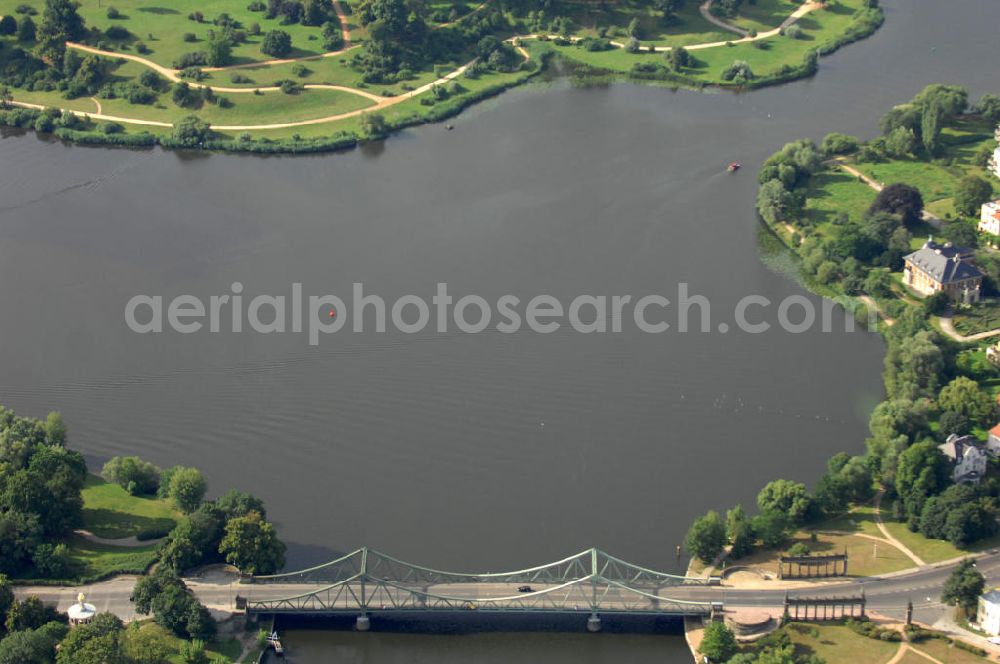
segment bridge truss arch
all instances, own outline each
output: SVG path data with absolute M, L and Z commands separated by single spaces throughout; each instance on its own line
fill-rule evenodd
M 362 615 L 372 611 L 439 611 L 470 610 L 516 612 L 571 612 L 682 615 L 707 615 L 722 608 L 720 603 L 671 598 L 671 590 L 683 586 L 713 585 L 718 580 L 665 573 L 633 564 L 594 548 L 544 565 L 504 572 L 469 573 L 445 571 L 409 563 L 368 548 L 361 548 L 322 565 L 292 572 L 248 578 L 253 585 L 246 599 L 247 611 L 259 613 L 358 613 Z

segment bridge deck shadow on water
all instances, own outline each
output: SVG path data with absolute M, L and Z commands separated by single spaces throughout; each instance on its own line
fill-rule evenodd
M 374 614 L 371 618 L 372 629 L 381 633 L 396 633 L 438 635 L 465 635 L 485 633 L 510 633 L 537 632 L 577 634 L 585 630 L 587 614 L 516 614 L 512 613 L 466 614 L 451 612 L 401 612 L 387 614 Z M 602 632 L 613 634 L 631 634 L 675 636 L 683 633 L 683 618 L 674 616 L 650 615 L 624 615 L 617 614 L 604 617 Z M 283 614 L 276 616 L 274 626 L 280 633 L 289 630 L 356 631 L 356 618 L 349 615 L 318 615 Z

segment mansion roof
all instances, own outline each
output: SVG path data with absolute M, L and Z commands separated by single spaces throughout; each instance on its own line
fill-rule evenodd
M 937 282 L 944 284 L 982 277 L 982 272 L 968 260 L 971 256 L 971 251 L 967 249 L 953 246 L 949 243 L 941 244 L 928 240 L 921 248 L 905 257 L 905 261 L 928 275 Z

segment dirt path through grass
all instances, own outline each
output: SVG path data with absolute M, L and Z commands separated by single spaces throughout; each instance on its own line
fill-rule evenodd
M 749 31 L 731 24 L 717 17 L 710 11 L 713 0 L 707 0 L 699 6 L 699 10 L 703 18 L 709 22 L 721 28 L 738 34 L 742 37 L 749 36 Z
M 890 533 L 883 523 L 881 516 L 881 501 L 885 494 L 885 490 L 880 490 L 876 495 L 874 501 L 874 510 L 875 522 L 880 531 L 888 541 L 905 554 L 919 566 L 927 565 L 924 561 Z

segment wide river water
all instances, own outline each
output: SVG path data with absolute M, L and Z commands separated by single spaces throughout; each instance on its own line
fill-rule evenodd
M 76 446 L 97 464 L 114 454 L 137 454 L 163 466 L 181 463 L 202 468 L 216 493 L 234 485 L 262 496 L 289 547 L 289 568 L 313 564 L 363 545 L 437 568 L 473 571 L 511 569 L 546 562 L 594 545 L 646 566 L 677 570 L 674 550 L 695 514 L 752 500 L 762 483 L 779 476 L 813 483 L 831 454 L 862 451 L 868 414 L 881 395 L 882 342 L 869 332 L 820 332 L 642 334 L 626 323 L 622 333 L 499 334 L 339 332 L 311 348 L 303 334 L 134 334 L 124 324 L 125 303 L 134 295 L 224 294 L 239 280 L 248 294 L 285 294 L 299 281 L 307 294 L 335 293 L 349 298 L 354 281 L 390 301 L 407 293 L 429 298 L 440 281 L 455 295 L 531 297 L 660 293 L 674 300 L 680 281 L 711 300 L 713 321 L 731 321 L 737 299 L 755 293 L 776 301 L 805 291 L 762 261 L 753 204 L 761 161 L 788 140 L 838 131 L 871 137 L 880 114 L 935 81 L 967 85 L 974 96 L 1000 89 L 998 0 L 888 0 L 886 25 L 874 37 L 823 60 L 816 78 L 743 95 L 687 92 L 627 85 L 581 90 L 556 82 L 515 90 L 462 114 L 450 133 L 438 125 L 418 128 L 361 151 L 312 157 L 268 158 L 70 147 L 28 135 L 0 140 L 0 401 L 27 415 L 62 410 Z M 413 630 L 288 632 L 294 661 L 393 662 L 688 662 L 682 640 L 651 624 L 648 634 L 588 636 L 580 631 L 516 633 L 517 623 L 455 636 Z M 745 168 L 733 176 L 723 171 L 735 159 Z

